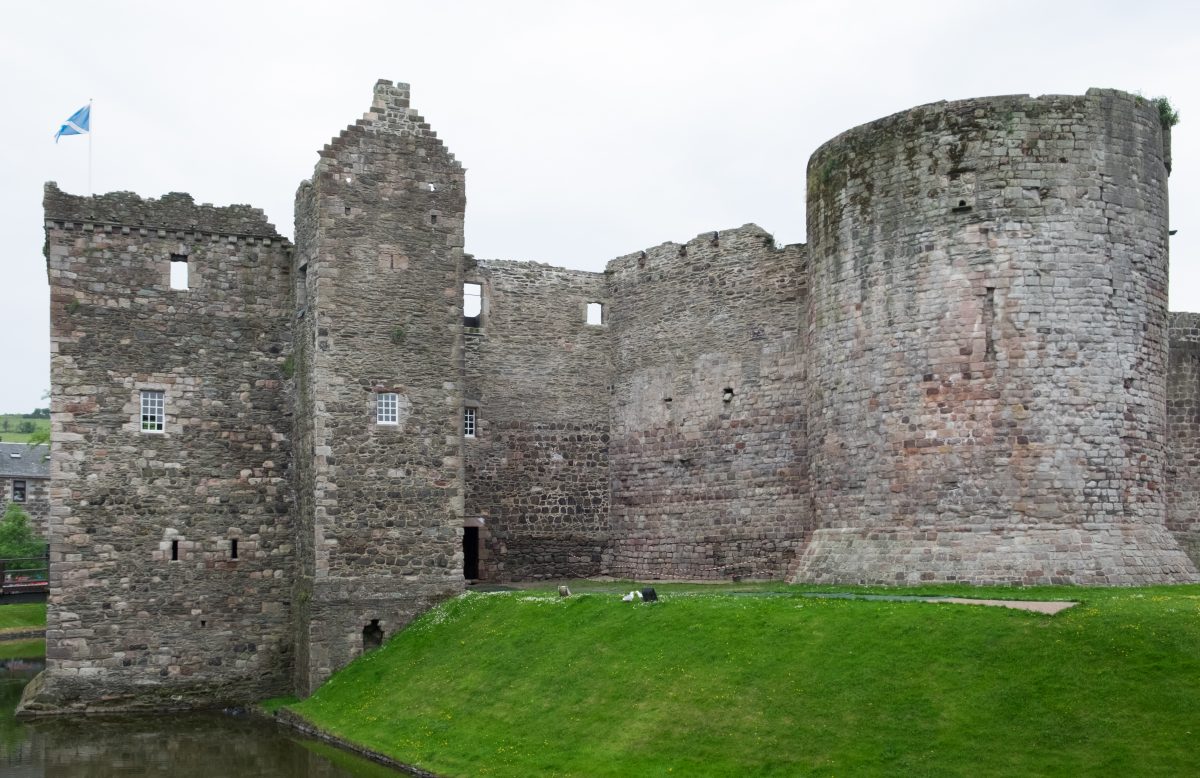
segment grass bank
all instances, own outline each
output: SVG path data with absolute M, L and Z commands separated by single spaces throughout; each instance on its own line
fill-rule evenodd
M 467 595 L 431 611 L 382 647 L 345 668 L 307 700 L 288 707 L 323 729 L 398 759 L 447 776 L 840 775 L 1182 775 L 1200 772 L 1200 586 L 1111 589 L 1056 588 L 1031 590 L 930 587 L 922 592 L 1031 599 L 1079 599 L 1084 604 L 1055 616 L 976 606 L 805 598 L 782 586 L 774 596 L 744 596 L 721 590 L 663 586 L 658 604 L 624 604 L 616 594 L 583 593 L 561 600 L 549 590 Z
M 5 632 L 17 632 L 45 627 L 46 621 L 46 605 L 42 603 L 23 603 L 25 604 L 0 605 L 0 639 Z

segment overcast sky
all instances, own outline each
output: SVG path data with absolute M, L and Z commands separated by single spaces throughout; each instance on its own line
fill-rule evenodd
M 482 258 L 533 260 L 598 271 L 610 257 L 754 221 L 788 244 L 804 240 L 805 165 L 815 147 L 846 129 L 926 102 L 1001 94 L 1081 93 L 1093 85 L 1169 96 L 1183 116 L 1173 138 L 1171 308 L 1200 312 L 1200 12 L 1191 4 L 1164 2 L 690 2 L 286 2 L 56 2 L 0 5 L 0 228 L 5 239 L 0 265 L 1 412 L 28 411 L 48 387 L 48 289 L 45 276 L 41 204 L 43 182 L 54 179 L 66 191 L 86 195 L 88 142 L 84 136 L 51 140 L 60 122 L 93 98 L 94 191 L 131 190 L 148 197 L 187 190 L 200 202 L 254 204 L 290 237 L 294 189 L 313 172 L 317 149 L 367 110 L 377 78 L 412 83 L 413 102 L 468 170 L 467 250 Z

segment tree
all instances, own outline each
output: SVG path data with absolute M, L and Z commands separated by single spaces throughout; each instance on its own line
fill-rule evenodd
M 8 559 L 24 557 L 41 557 L 45 551 L 45 540 L 35 534 L 29 524 L 29 518 L 21 506 L 15 503 L 9 503 L 0 522 L 0 559 Z M 7 565 L 9 570 L 41 566 L 37 559 L 25 564 L 11 563 Z
M 32 421 L 28 420 L 24 420 L 18 423 L 17 431 L 20 433 L 27 434 L 34 433 L 38 426 Z

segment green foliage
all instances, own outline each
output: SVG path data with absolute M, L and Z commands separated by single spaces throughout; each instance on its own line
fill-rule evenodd
M 1054 617 L 978 606 L 805 598 L 781 585 L 744 597 L 727 590 L 660 586 L 658 604 L 622 603 L 619 593 L 577 593 L 564 599 L 549 591 L 472 593 L 443 604 L 339 673 L 294 710 L 323 729 L 442 775 L 528 776 L 1059 775 L 1194 775 L 1200 773 L 1200 755 L 1190 734 L 1200 731 L 1200 586 L 1106 589 L 1056 587 L 1031 590 L 931 587 L 941 593 L 1028 599 L 1080 599 L 1083 604 Z
M 34 533 L 29 524 L 28 516 L 18 503 L 9 503 L 0 522 L 0 559 L 9 559 L 25 557 L 42 557 L 45 552 L 45 541 Z M 25 563 L 9 563 L 8 569 L 26 569 L 40 566 L 40 563 L 35 560 Z
M 397 327 L 391 332 L 390 338 L 391 342 L 396 345 L 400 345 L 404 343 L 406 338 L 406 333 L 403 327 Z
M 289 380 L 293 378 L 295 371 L 295 360 L 294 355 L 289 354 L 285 359 L 282 364 L 281 370 L 284 378 Z
M 1179 123 L 1180 116 L 1167 97 L 1161 96 L 1153 99 L 1153 103 L 1158 111 L 1161 123 L 1164 128 L 1168 129 L 1173 127 Z

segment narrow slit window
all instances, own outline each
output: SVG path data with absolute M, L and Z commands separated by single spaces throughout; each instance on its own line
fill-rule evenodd
M 387 425 L 394 425 L 398 424 L 398 393 L 379 393 L 377 396 L 377 415 L 376 420 L 378 424 Z
M 463 431 L 464 437 L 474 438 L 476 435 L 476 424 L 477 418 L 476 413 L 476 409 L 472 407 L 464 408 L 463 425 Z
M 179 561 L 179 540 L 171 540 L 171 561 Z
M 587 325 L 603 325 L 603 303 L 587 303 L 586 318 Z
M 482 285 L 477 283 L 463 283 L 463 322 L 466 327 L 479 327 L 481 322 L 482 300 Z
M 164 431 L 165 411 L 165 395 L 163 390 L 142 390 L 140 403 L 141 409 L 141 431 L 152 433 Z
M 234 560 L 238 559 L 238 539 L 235 538 L 230 540 L 230 557 Z
M 172 255 L 170 259 L 170 288 L 174 290 L 189 290 L 189 272 L 188 257 L 181 255 Z

